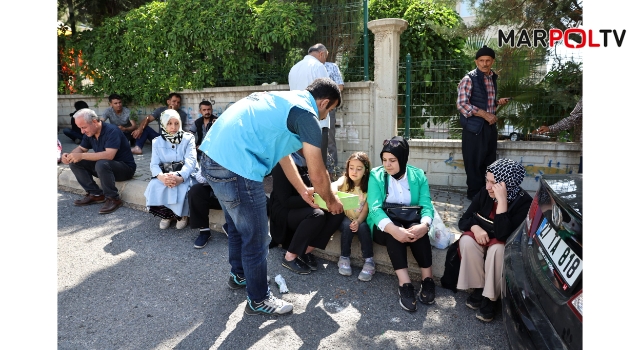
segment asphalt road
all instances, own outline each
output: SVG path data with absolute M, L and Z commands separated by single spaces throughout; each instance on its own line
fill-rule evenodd
M 485 323 L 476 319 L 474 311 L 465 306 L 466 292 L 454 293 L 436 286 L 436 303 L 428 306 L 418 303 L 418 312 L 410 313 L 402 310 L 398 303 L 396 276 L 377 273 L 370 282 L 357 281 L 358 267 L 350 277 L 338 275 L 336 262 L 319 259 L 321 265 L 318 271 L 306 276 L 296 275 L 279 264 L 285 250 L 273 248 L 268 257 L 268 268 L 273 294 L 295 304 L 293 314 L 281 316 L 250 316 L 244 314 L 246 295 L 244 289 L 233 291 L 226 286 L 229 271 L 226 235 L 216 232 L 204 249 L 193 249 L 193 243 L 198 231 L 189 229 L 176 230 L 174 224 L 168 230 L 158 230 L 159 219 L 148 213 L 124 207 L 112 214 L 98 215 L 101 204 L 77 208 L 72 203 L 79 195 L 58 190 L 58 349 L 264 349 L 507 349 L 508 345 L 500 311 L 492 323 Z M 285 278 L 290 293 L 281 295 L 273 279 L 279 273 Z M 413 281 L 417 291 L 420 283 Z

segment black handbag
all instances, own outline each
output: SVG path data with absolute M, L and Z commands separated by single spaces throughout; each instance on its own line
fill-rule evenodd
M 163 173 L 176 172 L 181 170 L 183 165 L 184 165 L 184 161 L 181 161 L 177 162 L 166 162 L 160 163 L 160 167 Z
M 388 173 L 385 176 L 385 200 L 382 206 L 383 211 L 387 214 L 388 218 L 395 224 L 399 224 L 405 228 L 409 228 L 413 224 L 420 223 L 421 219 L 421 214 L 422 206 L 406 206 L 401 204 L 387 203 L 386 199 L 388 196 Z

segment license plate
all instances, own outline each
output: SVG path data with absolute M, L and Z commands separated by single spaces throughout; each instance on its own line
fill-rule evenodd
M 536 232 L 540 245 L 546 254 L 552 261 L 555 269 L 562 277 L 570 288 L 580 275 L 582 271 L 582 261 L 578 255 L 565 243 L 547 221 L 545 217 Z

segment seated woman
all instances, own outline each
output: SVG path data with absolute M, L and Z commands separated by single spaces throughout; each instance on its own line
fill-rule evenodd
M 369 214 L 367 218 L 374 242 L 386 246 L 391 261 L 399 282 L 398 292 L 400 296 L 400 305 L 404 310 L 412 312 L 417 310 L 415 291 L 408 274 L 407 247 L 409 247 L 421 271 L 421 286 L 418 295 L 418 300 L 424 304 L 432 304 L 435 299 L 435 284 L 432 277 L 432 257 L 430 241 L 427 234 L 433 218 L 434 212 L 431 200 L 428 182 L 423 170 L 407 164 L 409 155 L 409 144 L 400 135 L 389 140 L 385 140 L 380 155 L 383 165 L 371 170 L 368 187 L 368 198 Z M 389 217 L 385 208 L 400 206 L 421 206 L 418 220 L 412 223 L 404 224 L 398 221 L 394 222 Z
M 521 164 L 509 159 L 500 159 L 488 166 L 486 173 L 486 185 L 473 200 L 459 221 L 459 229 L 464 232 L 459 241 L 459 250 L 461 258 L 461 262 L 457 285 L 457 289 L 468 289 L 473 288 L 473 293 L 466 299 L 466 305 L 472 309 L 477 310 L 476 318 L 488 322 L 494 318 L 494 308 L 501 291 L 504 249 L 504 243 L 510 235 L 525 219 L 532 200 L 531 196 L 519 187 L 525 175 L 525 169 Z
M 166 109 L 160 117 L 161 127 L 161 135 L 152 140 L 152 153 L 150 166 L 152 178 L 145 191 L 146 205 L 151 214 L 162 217 L 159 225 L 160 229 L 168 228 L 172 220 L 178 220 L 175 228 L 180 229 L 186 227 L 189 213 L 189 207 L 187 201 L 187 194 L 193 182 L 191 174 L 197 170 L 195 139 L 193 135 L 182 131 L 180 115 L 174 110 Z M 179 162 L 183 163 L 180 167 Z
M 282 260 L 282 265 L 296 273 L 305 275 L 317 269 L 317 261 L 311 253 L 315 248 L 325 249 L 331 237 L 340 225 L 344 217 L 344 213 L 334 215 L 321 209 L 312 207 L 304 201 L 297 191 L 289 181 L 280 165 L 276 165 L 272 171 L 273 187 L 270 199 L 271 212 L 270 217 L 270 230 L 272 237 L 271 247 L 281 244 L 287 251 Z M 293 152 L 292 156 L 301 177 L 307 186 L 311 187 L 310 179 L 307 171 L 306 162 L 301 153 Z

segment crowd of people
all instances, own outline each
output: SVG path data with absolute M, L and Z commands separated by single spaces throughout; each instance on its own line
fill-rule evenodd
M 436 291 L 432 270 L 432 252 L 428 235 L 434 216 L 428 180 L 423 170 L 409 164 L 409 143 L 403 137 L 395 136 L 384 141 L 379 157 L 382 165 L 374 168 L 366 152 L 355 152 L 346 159 L 343 174 L 331 174 L 327 167 L 337 161 L 327 139 L 334 124 L 321 125 L 342 102 L 340 79 L 330 76 L 325 67 L 328 52 L 321 43 L 311 47 L 303 61 L 293 67 L 289 76 L 292 90 L 254 93 L 236 102 L 219 117 L 213 116 L 211 103 L 204 101 L 199 106 L 201 116 L 189 130 L 184 130 L 187 115 L 180 109 L 182 96 L 172 92 L 166 99 L 167 106 L 156 109 L 142 120 L 131 120 L 129 110 L 122 105 L 122 97 L 116 94 L 109 95 L 109 108 L 101 118 L 83 101 L 76 102 L 70 129 L 62 131 L 79 146 L 61 155 L 59 161 L 68 165 L 87 194 L 73 203 L 78 206 L 105 203 L 99 214 L 112 213 L 122 205 L 115 182 L 130 180 L 137 169 L 133 155 L 142 153 L 145 142 L 151 141 L 151 179 L 144 193 L 148 212 L 160 218 L 159 229 L 168 229 L 174 220 L 176 229 L 190 228 L 200 230 L 193 247 L 204 248 L 211 236 L 208 215 L 210 209 L 222 210 L 225 218 L 223 229 L 228 238 L 230 270 L 228 284 L 231 289 L 247 288 L 246 314 L 286 314 L 293 310 L 292 304 L 273 295 L 268 286 L 266 257 L 271 247 L 283 247 L 282 266 L 297 274 L 306 275 L 318 270 L 314 249 L 325 249 L 335 231 L 341 232 L 340 256 L 336 265 L 339 275 L 352 276 L 351 249 L 354 235 L 358 237 L 364 263 L 357 279 L 369 282 L 375 273 L 373 242 L 385 247 L 397 278 L 400 308 L 410 312 L 417 311 L 417 301 L 425 305 L 434 304 Z M 464 232 L 459 242 L 461 263 L 457 288 L 473 290 L 465 305 L 478 310 L 478 319 L 492 321 L 496 301 L 499 296 L 505 239 L 524 218 L 532 199 L 520 186 L 526 173 L 522 165 L 509 159 L 494 159 L 495 106 L 509 101 L 497 98 L 497 77 L 490 71 L 495 53 L 485 46 L 476 54 L 478 69 L 467 74 L 460 84 L 458 104 L 464 124 L 463 147 L 471 204 L 459 221 L 459 229 Z M 421 277 L 417 293 L 409 275 L 408 250 L 412 254 L 420 270 Z M 339 192 L 357 197 L 357 206 L 344 209 Z M 273 190 L 269 198 L 264 194 L 263 179 L 270 174 L 273 179 Z M 315 193 L 323 199 L 323 208 L 314 198 Z M 148 125 L 158 121 L 158 132 Z M 483 222 L 492 221 L 490 230 Z M 100 187 L 93 178 L 100 178 Z

